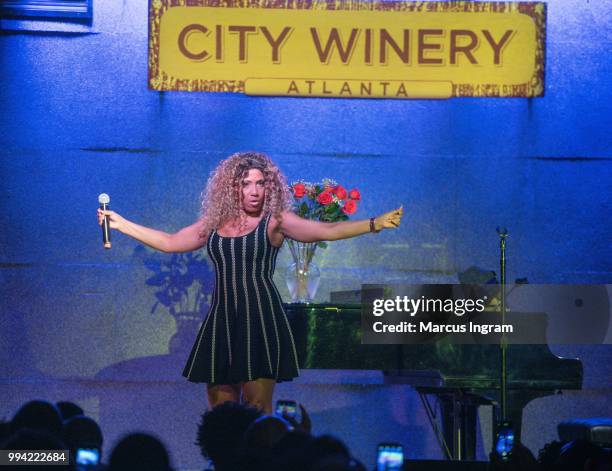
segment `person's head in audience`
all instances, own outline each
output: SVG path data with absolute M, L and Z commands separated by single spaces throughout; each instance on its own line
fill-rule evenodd
M 132 433 L 121 439 L 111 452 L 108 469 L 111 471 L 171 471 L 169 455 L 163 443 L 157 438 L 151 435 L 143 433 Z
M 246 447 L 262 449 L 272 449 L 281 439 L 287 435 L 292 428 L 290 423 L 281 417 L 270 415 L 264 415 L 253 422 L 247 429 L 244 435 L 244 442 Z
M 305 452 L 308 446 L 314 439 L 311 435 L 300 430 L 293 430 L 288 433 L 275 444 L 272 450 L 274 454 L 284 466 L 284 469 L 289 469 L 293 471 L 306 471 L 308 462 Z
M 63 437 L 63 422 L 59 411 L 55 405 L 48 402 L 35 400 L 27 403 L 20 408 L 14 416 L 11 422 L 11 432 L 16 432 L 25 428 L 36 430 L 41 430 L 46 431 L 58 437 Z
M 67 401 L 61 401 L 56 403 L 56 406 L 60 412 L 62 419 L 65 421 L 72 417 L 79 415 L 85 415 L 83 409 L 75 403 Z
M 275 452 L 283 452 L 288 450 L 297 449 L 303 449 L 313 441 L 314 437 L 308 433 L 303 431 L 294 429 L 289 432 L 282 437 L 280 441 L 275 444 L 274 449 Z
M 217 470 L 224 470 L 229 459 L 234 458 L 237 450 L 242 446 L 244 434 L 250 425 L 262 415 L 261 411 L 251 406 L 232 402 L 225 402 L 204 413 L 198 428 L 197 439 L 197 444 L 200 448 L 202 456 L 212 462 Z
M 241 448 L 235 452 L 234 456 L 228 459 L 228 461 L 224 464 L 223 471 L 297 471 L 283 466 L 275 455 L 269 449 L 249 448 Z
M 283 465 L 283 469 L 294 471 L 310 471 L 314 469 L 332 471 L 336 470 L 365 471 L 364 467 L 358 462 L 352 458 L 348 449 L 342 441 L 330 435 L 325 435 L 314 437 L 301 431 L 293 431 L 288 433 L 274 446 L 273 451 Z
M 339 439 L 330 435 L 323 435 L 315 438 L 306 449 L 306 455 L 310 465 L 309 469 L 313 470 L 328 471 L 350 469 L 351 458 L 349 450 L 343 442 Z
M 582 440 L 577 440 L 566 443 L 562 446 L 558 457 L 553 468 L 556 471 L 589 471 L 612 470 L 612 457 L 598 446 L 588 441 Z
M 13 433 L 1 444 L 0 448 L 10 450 L 66 450 L 66 443 L 56 435 L 42 429 L 37 429 L 21 428 Z M 31 470 L 38 471 L 44 468 L 41 465 L 29 466 L 18 465 L 15 469 L 22 471 Z M 53 468 L 68 470 L 76 470 L 74 460 L 69 459 L 70 465 L 66 466 L 53 466 Z M 0 467 L 1 470 L 5 467 Z
M 348 449 L 344 443 L 339 439 L 330 435 L 322 435 L 315 438 L 315 440 L 311 443 L 310 448 L 313 455 L 324 457 L 322 456 L 336 455 L 343 456 L 350 459 L 350 454 Z
M 101 462 L 103 439 L 102 431 L 96 422 L 90 418 L 82 415 L 78 415 L 70 418 L 64 422 L 64 435 L 66 444 L 72 455 L 75 459 L 78 454 L 78 450 L 83 450 L 84 459 L 87 460 L 87 457 L 97 453 L 98 461 Z
M 543 448 L 539 450 L 538 457 L 538 461 L 540 465 L 541 471 L 554 471 L 556 465 L 554 464 L 556 463 L 561 451 L 563 443 L 557 441 L 553 441 L 546 444 Z

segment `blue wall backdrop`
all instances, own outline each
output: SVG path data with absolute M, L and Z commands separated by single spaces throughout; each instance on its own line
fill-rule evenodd
M 93 26 L 3 20 L 0 41 L 0 300 L 0 377 L 3 384 L 0 415 L 10 416 L 23 401 L 36 397 L 77 400 L 104 426 L 109 446 L 120 434 L 136 428 L 153 431 L 168 440 L 177 467 L 196 470 L 204 464 L 192 443 L 199 413 L 205 409 L 204 387 L 185 383 L 179 377 L 185 355 L 169 355 L 169 343 L 176 330 L 176 320 L 161 308 L 151 313 L 156 288 L 144 284 L 150 273 L 137 243 L 117 233 L 112 251 L 103 251 L 95 215 L 98 193 L 110 193 L 112 209 L 141 224 L 172 232 L 196 219 L 200 194 L 210 171 L 226 156 L 242 149 L 270 153 L 290 180 L 332 177 L 348 188 L 359 187 L 364 200 L 355 216 L 363 219 L 404 204 L 405 216 L 401 229 L 334 243 L 316 256 L 323 273 L 317 300 L 328 300 L 330 291 L 358 289 L 362 283 L 457 282 L 457 273 L 473 265 L 496 271 L 498 260 L 497 224 L 509 227 L 509 278 L 527 277 L 533 283 L 612 283 L 612 86 L 610 1 L 559 0 L 548 4 L 545 97 L 536 99 L 464 99 L 421 101 L 256 98 L 230 94 L 160 93 L 147 90 L 147 4 L 141 1 L 95 0 Z M 372 462 L 375 442 L 394 439 L 404 442 L 412 458 L 441 456 L 412 389 L 379 385 L 379 376 L 343 372 L 315 378 L 307 372 L 301 380 L 279 387 L 279 395 L 301 399 L 313 412 L 316 432 L 336 431 L 364 461 Z M 565 346 L 555 353 L 582 358 L 586 370 L 584 391 L 535 401 L 526 412 L 525 437 L 532 450 L 555 438 L 555 423 L 571 416 L 604 414 L 612 393 L 612 349 L 608 346 Z M 284 248 L 275 279 L 283 296 L 287 295 L 283 272 L 291 257 Z M 174 413 L 178 432 L 169 433 L 161 418 Z M 479 453 L 483 457 L 488 446 L 485 419 Z M 135 369 L 117 368 L 126 361 Z

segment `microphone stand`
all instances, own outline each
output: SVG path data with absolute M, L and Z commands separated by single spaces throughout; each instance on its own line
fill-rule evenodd
M 505 326 L 506 306 L 506 256 L 505 252 L 506 248 L 506 239 L 509 233 L 505 227 L 498 227 L 497 232 L 500 238 L 500 300 L 501 324 Z M 507 341 L 505 332 L 502 332 L 500 346 L 501 350 L 500 379 L 501 405 L 501 418 L 500 423 L 506 423 L 507 415 Z

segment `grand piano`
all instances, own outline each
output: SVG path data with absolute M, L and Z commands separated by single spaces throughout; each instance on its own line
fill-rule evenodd
M 382 370 L 387 384 L 411 384 L 419 394 L 444 453 L 450 460 L 474 460 L 476 456 L 476 432 L 477 410 L 480 405 L 493 405 L 493 423 L 499 422 L 500 384 L 500 346 L 492 344 L 455 344 L 443 335 L 426 344 L 412 345 L 361 345 L 361 304 L 286 304 L 285 309 L 293 330 L 301 368 Z M 545 313 L 507 313 L 511 320 L 513 315 L 528 318 L 534 335 L 541 340 L 538 344 L 507 346 L 507 420 L 511 421 L 516 435 L 520 439 L 523 409 L 532 399 L 555 394 L 560 391 L 581 389 L 583 373 L 581 360 L 560 358 L 552 353 L 546 343 L 547 317 Z M 435 420 L 435 412 L 427 398 L 436 396 L 441 408 L 441 431 Z

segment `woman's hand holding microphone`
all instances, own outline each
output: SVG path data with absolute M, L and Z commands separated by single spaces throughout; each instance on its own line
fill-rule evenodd
M 98 223 L 101 227 L 103 224 L 105 216 L 108 216 L 109 226 L 112 229 L 116 229 L 120 231 L 124 224 L 126 220 L 116 212 L 110 210 L 106 210 L 98 209 L 97 211 Z

